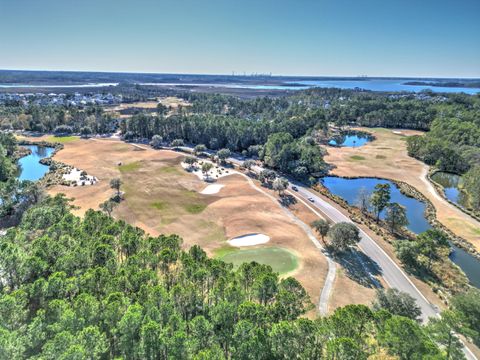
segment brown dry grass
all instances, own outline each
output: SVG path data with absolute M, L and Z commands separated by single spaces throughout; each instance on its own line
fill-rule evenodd
M 180 106 L 187 107 L 185 106 L 190 106 L 190 103 L 182 99 L 177 97 L 171 96 L 172 97 L 157 98 L 157 101 L 149 101 L 129 103 L 124 103 L 113 106 L 107 106 L 104 108 L 106 112 L 118 112 L 122 110 L 133 108 L 140 109 L 155 109 L 160 102 L 164 105 L 173 109 L 177 109 Z M 132 115 L 118 115 L 124 118 L 129 117 Z
M 470 242 L 480 251 L 480 223 L 446 201 L 438 194 L 425 176 L 428 171 L 428 166 L 417 160 L 408 156 L 405 140 L 407 136 L 423 134 L 422 132 L 410 130 L 398 130 L 403 134 L 395 134 L 391 129 L 374 128 L 359 128 L 359 130 L 370 132 L 375 136 L 376 140 L 360 147 L 353 148 L 349 147 L 335 148 L 328 148 L 328 154 L 324 160 L 336 166 L 332 173 L 339 176 L 363 176 L 388 178 L 405 182 L 413 186 L 429 199 L 436 209 L 438 220 L 456 234 Z M 352 161 L 352 157 L 357 160 Z M 365 159 L 359 161 L 361 157 Z
M 73 187 L 55 186 L 49 189 L 49 194 L 64 193 L 69 197 L 75 198 L 73 204 L 79 207 L 75 212 L 80 216 L 89 208 L 98 209 L 99 204 L 109 198 L 113 192 L 109 185 L 109 180 L 118 176 L 122 180 L 126 198 L 114 212 L 114 216 L 140 227 L 153 235 L 164 233 L 176 233 L 183 237 L 185 248 L 197 243 L 211 255 L 220 249 L 227 247 L 226 239 L 248 233 L 262 233 L 270 236 L 271 240 L 266 246 L 278 246 L 286 248 L 298 256 L 300 266 L 292 273 L 302 284 L 311 296 L 314 303 L 318 301 L 327 271 L 326 259 L 313 245 L 303 230 L 288 217 L 278 204 L 274 203 L 271 199 L 252 188 L 244 177 L 237 174 L 222 178 L 217 182 L 225 185 L 217 195 L 203 195 L 198 192 L 207 185 L 195 176 L 184 171 L 180 165 L 183 155 L 171 151 L 141 150 L 129 144 L 110 139 L 89 139 L 65 144 L 65 148 L 55 155 L 55 159 L 82 169 L 98 178 L 99 182 L 95 186 Z

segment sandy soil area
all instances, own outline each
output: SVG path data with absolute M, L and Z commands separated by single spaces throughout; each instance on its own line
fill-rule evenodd
M 236 172 L 231 169 L 227 169 L 221 166 L 219 166 L 212 162 L 207 160 L 201 160 L 193 167 L 183 162 L 181 164 L 182 167 L 192 174 L 196 176 L 201 180 L 210 182 L 218 180 L 220 178 L 231 175 Z M 212 169 L 205 173 L 202 172 L 201 167 L 203 163 L 209 163 L 213 165 Z
M 70 172 L 65 174 L 62 176 L 64 180 L 75 183 L 78 186 L 94 185 L 97 181 L 97 180 L 94 176 L 88 175 L 82 175 L 83 171 L 79 169 L 75 168 L 72 168 Z
M 135 108 L 136 109 L 156 109 L 159 103 L 171 108 L 172 110 L 176 110 L 179 106 L 183 107 L 190 106 L 188 102 L 180 98 L 176 97 L 162 97 L 164 98 L 159 98 L 155 101 L 149 101 L 129 103 L 124 103 L 113 106 L 106 106 L 105 109 L 106 112 L 119 112 L 123 110 Z M 122 118 L 126 118 L 132 115 L 118 115 Z
M 210 184 L 204 189 L 200 191 L 200 193 L 206 195 L 210 195 L 218 193 L 224 186 L 223 184 Z
M 214 184 L 222 187 L 220 192 L 206 195 L 201 193 L 206 184 L 195 175 L 187 172 L 181 166 L 184 155 L 170 151 L 163 150 L 143 149 L 112 139 L 91 139 L 77 141 L 65 144 L 65 148 L 57 153 L 54 159 L 84 170 L 99 180 L 95 185 L 84 187 L 53 186 L 48 190 L 51 194 L 64 193 L 69 197 L 75 198 L 73 204 L 79 207 L 74 212 L 80 216 L 89 208 L 98 209 L 100 203 L 108 199 L 114 192 L 109 185 L 110 179 L 119 177 L 123 182 L 122 189 L 125 193 L 125 200 L 114 210 L 114 216 L 140 227 L 155 236 L 161 233 L 176 233 L 183 237 L 185 248 L 197 243 L 211 255 L 215 255 L 216 251 L 230 246 L 226 240 L 246 234 L 264 234 L 270 238 L 269 245 L 283 247 L 297 255 L 299 259 L 299 266 L 293 274 L 303 285 L 312 297 L 313 302 L 317 304 L 327 271 L 327 263 L 324 257 L 315 247 L 302 229 L 287 216 L 280 206 L 251 187 L 245 178 L 237 174 L 220 178 Z
M 435 190 L 426 177 L 428 166 L 417 160 L 408 156 L 405 141 L 407 136 L 422 134 L 422 132 L 410 130 L 400 130 L 360 128 L 375 135 L 376 140 L 363 146 L 354 148 L 346 147 L 337 148 L 329 147 L 328 154 L 324 159 L 337 167 L 331 173 L 340 176 L 363 176 L 387 178 L 406 182 L 413 186 L 428 198 L 436 208 L 438 220 L 453 231 L 457 235 L 469 241 L 480 251 L 480 223 L 443 199 Z
M 264 244 L 270 241 L 270 237 L 264 234 L 246 234 L 248 235 L 239 236 L 232 239 L 228 240 L 228 242 L 231 246 L 240 247 L 254 246 L 257 245 Z

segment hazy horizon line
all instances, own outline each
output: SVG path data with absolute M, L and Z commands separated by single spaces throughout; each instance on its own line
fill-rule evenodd
M 30 69 L 0 68 L 0 71 L 38 72 L 54 72 L 77 73 L 94 73 L 117 74 L 130 74 L 153 75 L 189 75 L 212 76 L 228 76 L 249 77 L 254 76 L 283 77 L 306 78 L 387 78 L 410 79 L 438 79 L 447 80 L 451 79 L 474 80 L 480 80 L 480 76 L 443 76 L 421 75 L 370 75 L 366 74 L 356 75 L 316 75 L 294 74 L 257 73 L 253 72 L 235 72 L 226 73 L 178 72 L 163 72 L 141 71 L 109 70 L 88 70 L 42 69 Z

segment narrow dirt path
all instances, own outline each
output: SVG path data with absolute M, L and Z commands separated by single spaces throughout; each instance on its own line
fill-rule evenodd
M 318 305 L 318 309 L 321 315 L 327 315 L 328 311 L 328 305 L 336 275 L 336 264 L 332 259 L 330 255 L 314 235 L 310 227 L 302 221 L 289 210 L 280 204 L 276 198 L 262 189 L 255 185 L 251 178 L 244 174 L 239 172 L 235 172 L 247 179 L 248 182 L 251 187 L 269 198 L 279 206 L 285 213 L 289 217 L 298 225 L 302 228 L 317 249 L 324 255 L 327 260 L 328 266 L 328 271 L 323 288 L 322 289 Z M 323 216 L 312 208 L 301 199 L 298 199 L 319 217 L 323 218 Z

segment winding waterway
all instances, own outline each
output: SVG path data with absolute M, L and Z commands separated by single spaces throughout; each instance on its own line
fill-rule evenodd
M 397 202 L 406 208 L 406 214 L 409 222 L 408 229 L 417 234 L 432 228 L 425 216 L 426 205 L 420 201 L 402 194 L 396 184 L 388 180 L 373 178 L 356 178 L 352 179 L 337 177 L 323 177 L 321 180 L 322 184 L 333 194 L 341 197 L 352 206 L 357 206 L 359 196 L 361 192 L 372 193 L 377 184 L 389 184 L 391 188 L 391 202 Z M 452 252 L 449 258 L 464 271 L 473 286 L 480 288 L 480 261 L 467 252 L 451 243 Z M 381 219 L 385 217 L 385 210 L 380 215 Z

